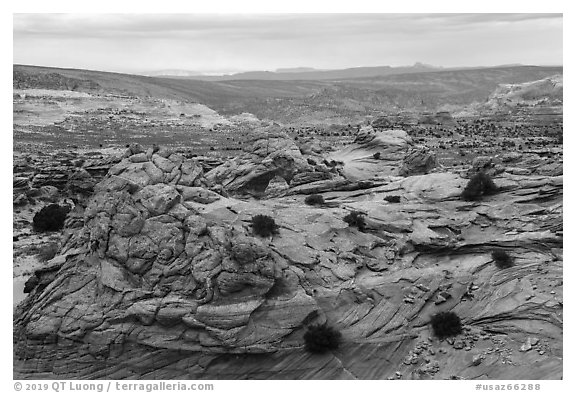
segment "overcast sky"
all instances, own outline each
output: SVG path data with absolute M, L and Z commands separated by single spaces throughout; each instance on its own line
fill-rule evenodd
M 441 66 L 487 66 L 517 63 L 541 65 L 562 65 L 562 14 L 217 14 L 14 14 L 13 63 L 125 72 L 143 72 L 167 69 L 179 69 L 218 73 L 306 66 L 324 69 L 385 65 L 398 66 L 420 62 Z

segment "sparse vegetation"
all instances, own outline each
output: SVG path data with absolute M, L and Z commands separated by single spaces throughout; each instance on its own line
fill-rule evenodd
M 398 195 L 388 195 L 383 199 L 390 203 L 400 203 L 400 196 Z
M 317 353 L 319 354 L 328 352 L 339 348 L 341 341 L 341 333 L 332 327 L 325 325 L 317 325 L 309 327 L 307 332 L 304 335 L 305 345 L 307 350 L 312 353 Z
M 207 236 L 211 235 L 210 234 L 210 230 L 208 226 L 206 226 L 202 228 L 198 234 L 198 237 Z
M 497 249 L 493 251 L 491 255 L 494 262 L 496 266 L 500 269 L 505 269 L 513 266 L 514 265 L 512 257 L 506 252 L 507 251 Z
M 257 215 L 253 217 L 251 222 L 252 228 L 255 234 L 262 237 L 267 237 L 278 233 L 278 226 L 272 217 L 265 215 Z
M 381 153 L 379 152 L 377 152 L 373 154 L 373 158 L 377 160 L 380 159 L 381 155 Z
M 305 203 L 308 205 L 323 205 L 325 202 L 323 196 L 319 194 L 314 194 L 307 196 L 305 199 Z
M 432 316 L 432 317 L 430 322 L 435 336 L 441 339 L 458 335 L 462 332 L 462 324 L 459 316 L 453 312 L 441 312 Z
M 42 262 L 46 262 L 54 258 L 58 252 L 59 248 L 58 244 L 54 242 L 52 242 L 42 246 L 39 250 L 38 255 L 38 259 Z
M 62 229 L 68 212 L 68 210 L 66 207 L 62 207 L 57 204 L 51 204 L 44 207 L 34 216 L 33 221 L 33 226 L 34 230 L 43 232 L 46 231 L 56 231 Z
M 472 177 L 467 184 L 461 195 L 462 198 L 467 201 L 473 201 L 481 199 L 483 196 L 495 194 L 498 190 L 498 187 L 494 183 L 489 175 L 483 172 L 479 172 Z
M 356 227 L 361 231 L 365 230 L 366 225 L 365 220 L 364 213 L 356 211 L 353 211 L 344 217 L 344 221 L 350 226 L 352 226 Z

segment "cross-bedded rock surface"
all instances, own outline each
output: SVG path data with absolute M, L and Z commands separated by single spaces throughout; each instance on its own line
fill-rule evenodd
M 501 191 L 478 202 L 465 202 L 458 197 L 468 180 L 455 173 L 442 172 L 406 177 L 389 177 L 336 191 L 322 189 L 326 205 L 306 206 L 303 194 L 311 193 L 310 182 L 282 191 L 284 196 L 260 201 L 228 198 L 214 191 L 217 174 L 232 180 L 222 185 L 231 191 L 268 171 L 284 179 L 279 168 L 300 168 L 311 164 L 280 143 L 277 166 L 269 151 L 258 156 L 270 161 L 246 168 L 237 162 L 216 170 L 207 181 L 199 164 L 169 151 L 132 151 L 98 184 L 84 214 L 84 227 L 66 234 L 57 265 L 36 274 L 36 288 L 14 312 L 14 378 L 201 379 L 354 379 L 559 379 L 562 375 L 562 176 L 518 175 L 504 171 L 494 178 Z M 323 355 L 307 353 L 303 337 L 307 326 L 325 323 L 342 332 L 342 346 Z M 428 323 L 434 313 L 451 310 L 461 316 L 464 326 L 463 334 L 441 341 L 434 338 Z M 259 213 L 274 217 L 280 233 L 269 237 L 254 236 L 250 219 Z M 505 250 L 514 258 L 514 267 L 499 270 L 492 261 L 492 250 Z M 351 210 L 366 213 L 366 229 L 362 232 L 342 220 Z M 230 177 L 230 165 L 238 165 L 238 182 Z M 388 196 L 400 196 L 399 204 L 386 201 Z M 277 177 L 273 189 L 285 189 Z M 264 149 L 263 142 L 255 144 L 255 150 Z

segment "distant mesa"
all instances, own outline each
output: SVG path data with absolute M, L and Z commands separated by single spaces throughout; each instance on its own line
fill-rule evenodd
M 494 109 L 503 106 L 540 105 L 545 103 L 561 105 L 563 101 L 563 75 L 554 75 L 544 79 L 522 83 L 512 84 L 502 84 L 489 98 L 486 104 L 489 107 Z
M 312 67 L 304 67 L 280 68 L 274 71 L 265 71 L 259 70 L 211 76 L 205 73 L 184 75 L 176 73 L 171 74 L 165 73 L 161 75 L 170 75 L 176 77 L 181 77 L 211 81 L 250 80 L 323 80 L 357 78 L 380 77 L 391 75 L 397 75 L 409 73 L 413 73 L 430 72 L 450 69 L 455 70 L 460 68 L 443 68 L 418 62 L 411 66 L 402 66 L 394 67 L 386 65 L 384 66 L 364 66 L 352 67 L 341 69 L 316 69 Z
M 149 72 L 144 73 L 141 75 L 150 76 L 176 76 L 183 77 L 196 76 L 200 76 L 205 75 L 204 73 L 196 71 L 185 70 L 173 69 L 168 69 L 166 70 L 151 71 Z
M 274 72 L 281 73 L 294 73 L 307 72 L 320 71 L 324 71 L 310 67 L 296 67 L 294 68 L 282 68 L 276 69 L 276 71 Z

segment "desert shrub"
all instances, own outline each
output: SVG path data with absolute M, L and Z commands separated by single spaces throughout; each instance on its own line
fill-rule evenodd
M 503 250 L 494 250 L 491 255 L 494 262 L 498 268 L 503 269 L 508 268 L 513 266 L 513 261 L 512 257 L 505 251 Z
M 387 202 L 394 203 L 400 203 L 400 196 L 398 195 L 388 195 L 383 199 L 386 200 Z
M 344 221 L 350 226 L 352 226 L 357 227 L 360 231 L 364 230 L 366 225 L 365 222 L 364 213 L 359 212 L 357 211 L 353 211 L 344 217 Z
M 43 207 L 34 217 L 33 220 L 33 226 L 34 230 L 39 231 L 56 231 L 62 229 L 68 212 L 68 208 L 59 206 L 58 204 L 52 204 Z
M 47 262 L 55 257 L 58 251 L 59 247 L 57 243 L 52 242 L 42 246 L 39 250 L 38 255 L 38 259 L 43 262 Z
M 318 194 L 314 194 L 307 196 L 305 199 L 305 203 L 308 205 L 323 205 L 324 203 L 324 199 L 322 195 Z
M 458 335 L 462 332 L 462 324 L 460 319 L 456 313 L 452 312 L 441 312 L 434 315 L 431 319 L 431 323 L 433 330 L 435 336 L 441 339 Z
M 377 160 L 380 159 L 381 155 L 381 152 L 377 152 L 375 153 L 374 153 L 372 157 Z
M 201 228 L 199 234 L 198 232 L 198 237 L 209 236 L 210 234 L 210 230 L 208 226 L 203 226 L 205 227 Z
M 265 215 L 257 215 L 253 217 L 251 222 L 252 228 L 255 234 L 259 236 L 266 237 L 278 233 L 278 226 L 272 217 Z
M 464 200 L 469 201 L 477 200 L 486 195 L 490 195 L 495 193 L 498 191 L 498 187 L 494 183 L 489 175 L 483 172 L 479 172 L 472 177 L 467 184 L 461 195 Z
M 338 349 L 341 342 L 341 333 L 333 328 L 325 325 L 316 325 L 314 326 L 310 326 L 304 335 L 305 345 L 307 350 L 312 353 L 325 353 L 329 351 Z

